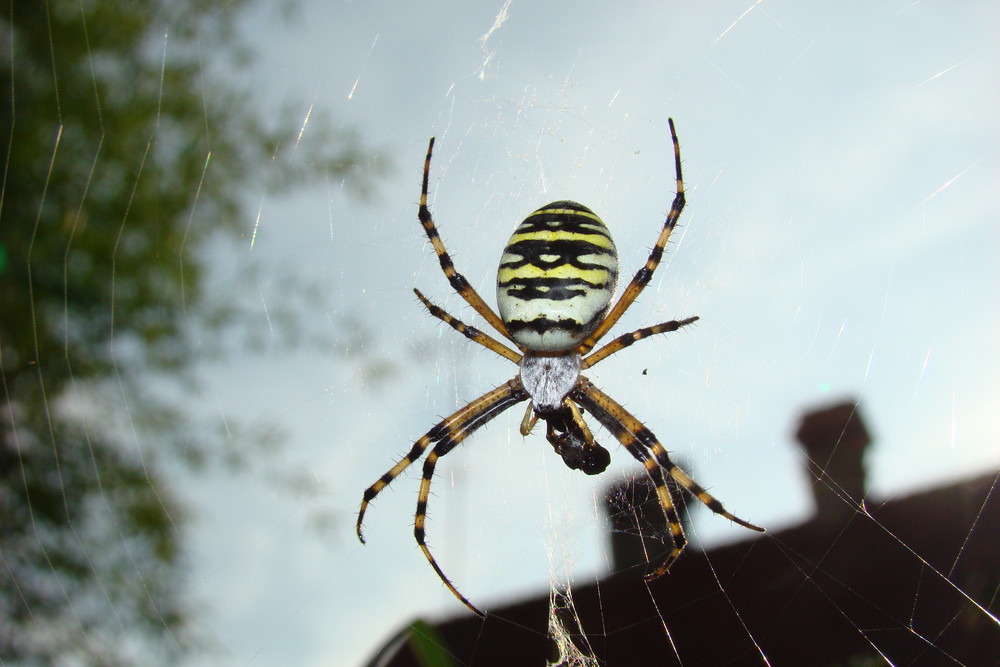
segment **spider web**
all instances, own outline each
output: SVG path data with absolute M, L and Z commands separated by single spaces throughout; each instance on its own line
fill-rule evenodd
M 568 12 L 514 1 L 401 8 L 390 2 L 159 4 L 145 9 L 79 0 L 46 0 L 36 12 L 8 2 L 3 37 L 9 115 L 0 221 L 2 418 L 0 517 L 0 663 L 20 664 L 386 664 L 406 642 L 441 664 L 490 664 L 492 624 L 515 626 L 512 608 L 536 600 L 547 613 L 522 628 L 545 646 L 536 664 L 593 665 L 619 634 L 608 577 L 640 579 L 669 543 L 659 513 L 626 485 L 642 468 L 601 428 L 594 432 L 614 456 L 611 469 L 593 478 L 565 468 L 539 433 L 521 438 L 519 407 L 493 421 L 440 462 L 430 502 L 427 540 L 451 581 L 492 616 L 481 625 L 441 586 L 411 538 L 420 468 L 406 472 L 374 502 L 366 520 L 367 546 L 357 544 L 352 525 L 361 494 L 438 419 L 512 376 L 515 368 L 428 317 L 410 291 L 413 286 L 469 324 L 486 327 L 449 289 L 414 217 L 426 139 L 438 137 L 430 187 L 435 218 L 458 267 L 491 304 L 496 261 L 515 224 L 545 201 L 575 198 L 598 212 L 615 235 L 625 277 L 642 265 L 674 194 L 667 116 L 677 121 L 689 202 L 661 268 L 613 333 L 697 313 L 696 326 L 638 343 L 587 374 L 651 428 L 683 466 L 733 513 L 768 529 L 734 568 L 730 558 L 757 536 L 690 503 L 689 548 L 666 581 L 638 587 L 644 632 L 659 643 L 658 664 L 695 664 L 704 633 L 654 591 L 673 585 L 719 604 L 697 623 L 747 640 L 746 664 L 774 664 L 775 640 L 756 623 L 762 611 L 787 614 L 806 595 L 815 611 L 833 612 L 866 648 L 850 664 L 900 664 L 885 636 L 908 634 L 928 647 L 915 664 L 971 664 L 944 650 L 947 632 L 969 625 L 985 628 L 983 652 L 1000 645 L 996 551 L 982 553 L 983 534 L 996 534 L 998 401 L 997 230 L 997 15 L 988 4 L 909 3 L 812 6 L 744 0 L 712 7 L 588 6 Z M 804 412 L 856 401 L 872 439 L 861 496 L 835 473 L 832 457 L 803 455 L 795 435 Z M 847 538 L 863 530 L 919 574 L 907 613 L 869 617 L 900 573 L 858 585 L 841 577 L 836 558 L 874 559 L 874 548 Z M 891 514 L 908 501 L 923 512 L 957 512 L 950 560 L 938 561 L 911 517 Z M 770 553 L 788 576 L 768 599 L 741 595 L 753 557 Z M 814 520 L 814 498 L 825 498 L 850 528 L 826 533 L 807 555 L 797 531 Z M 956 603 L 953 621 L 938 634 L 925 631 L 922 613 L 939 594 Z M 969 562 L 994 564 L 973 586 L 963 574 Z M 804 624 L 787 629 L 788 643 L 816 632 Z M 640 556 L 623 562 L 615 551 L 622 542 Z M 116 39 L 139 44 L 122 59 Z

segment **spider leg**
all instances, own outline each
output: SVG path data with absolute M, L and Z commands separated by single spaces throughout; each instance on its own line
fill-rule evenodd
M 374 483 L 365 490 L 357 519 L 356 530 L 359 540 L 364 543 L 362 524 L 367 508 L 377 495 L 424 453 L 432 443 L 452 442 L 448 449 L 463 440 L 477 428 L 492 419 L 505 409 L 529 397 L 517 377 L 503 385 L 481 396 L 437 424 L 429 431 L 415 442 L 410 451 Z
M 580 354 L 586 354 L 607 333 L 636 299 L 651 279 L 662 258 L 664 250 L 685 205 L 685 199 L 679 143 L 672 118 L 668 120 L 673 144 L 676 181 L 676 193 L 662 230 L 645 264 L 635 275 L 618 300 L 597 328 L 580 346 Z
M 418 496 L 414 527 L 414 536 L 419 547 L 431 566 L 448 589 L 472 611 L 483 618 L 485 614 L 462 595 L 445 574 L 433 556 L 425 540 L 425 527 L 427 507 L 434 470 L 438 459 L 446 454 L 478 428 L 496 417 L 505 410 L 528 397 L 519 380 L 515 378 L 506 384 L 478 399 L 465 409 L 466 411 L 477 403 L 481 404 L 465 414 L 463 420 L 447 423 L 437 439 L 437 443 L 431 450 L 424 461 L 422 479 Z
M 521 435 L 526 437 L 530 434 L 539 419 L 539 414 L 535 412 L 533 404 L 529 402 L 527 406 L 521 422 L 519 430 Z
M 441 268 L 455 291 L 495 329 L 505 337 L 512 340 L 505 326 L 500 318 L 475 290 L 464 276 L 455 269 L 453 261 L 447 251 L 434 222 L 428 204 L 429 175 L 434 141 L 433 136 L 429 142 L 424 166 L 419 210 L 418 217 L 438 257 Z
M 485 617 L 485 613 L 471 603 L 456 587 L 446 575 L 435 559 L 425 541 L 425 527 L 427 506 L 433 474 L 438 459 L 447 453 L 456 442 L 442 442 L 434 447 L 430 452 L 424 462 L 423 469 L 423 475 L 419 492 L 414 527 L 414 534 L 418 545 L 428 562 L 444 584 L 463 604 L 480 617 Z
M 441 320 L 466 337 L 516 364 L 520 363 L 523 355 L 512 350 L 487 334 L 476 328 L 465 324 L 428 300 L 418 289 L 414 289 L 415 293 L 431 315 Z
M 368 505 L 387 485 L 413 463 L 432 443 L 436 443 L 425 460 L 421 485 L 417 503 L 414 534 L 418 544 L 431 566 L 451 592 L 478 615 L 484 616 L 483 612 L 476 608 L 461 594 L 444 574 L 426 545 L 424 527 L 431 480 L 437 460 L 482 426 L 510 407 L 529 397 L 517 377 L 476 399 L 436 425 L 416 442 L 408 454 L 365 491 L 356 526 L 358 537 L 364 543 L 362 532 L 362 521 Z
M 571 394 L 571 398 L 588 410 L 616 437 L 636 459 L 642 462 L 653 481 L 667 518 L 674 544 L 673 549 L 663 564 L 647 577 L 649 581 L 664 574 L 680 554 L 686 544 L 682 526 L 676 514 L 675 503 L 664 481 L 663 470 L 667 473 L 713 512 L 752 530 L 764 533 L 764 529 L 737 517 L 726 510 L 721 503 L 670 460 L 668 453 L 652 432 L 619 404 L 582 376 Z
M 581 370 L 588 368 L 638 341 L 653 335 L 675 331 L 698 320 L 697 315 L 683 320 L 674 320 L 639 329 L 630 333 L 623 334 L 583 359 L 581 363 Z

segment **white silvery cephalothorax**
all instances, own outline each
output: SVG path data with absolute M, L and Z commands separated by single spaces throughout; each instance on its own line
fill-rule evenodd
M 565 398 L 577 383 L 581 369 L 581 357 L 575 354 L 555 356 L 538 356 L 526 354 L 520 362 L 520 377 L 522 385 L 529 394 L 537 412 L 542 415 L 556 411 L 561 407 Z

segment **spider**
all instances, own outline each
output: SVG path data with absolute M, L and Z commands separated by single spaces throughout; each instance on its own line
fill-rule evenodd
M 471 340 L 518 365 L 516 377 L 481 396 L 443 420 L 416 441 L 408 453 L 364 492 L 356 526 L 358 537 L 363 544 L 362 522 L 369 504 L 388 485 L 430 448 L 425 458 L 416 509 L 414 535 L 420 549 L 445 586 L 475 614 L 486 616 L 449 581 L 425 542 L 426 511 L 432 479 L 438 460 L 478 429 L 514 405 L 529 400 L 519 432 L 526 437 L 540 419 L 546 423 L 546 438 L 568 467 L 592 475 L 602 473 L 610 463 L 610 453 L 596 442 L 582 415 L 586 411 L 604 426 L 644 467 L 654 484 L 668 524 L 674 546 L 662 564 L 645 578 L 650 581 L 666 573 L 688 543 L 663 474 L 667 473 L 713 512 L 760 533 L 764 529 L 735 516 L 674 463 L 655 435 L 640 421 L 580 373 L 634 343 L 652 335 L 675 331 L 700 319 L 696 316 L 664 322 L 621 335 L 592 352 L 649 283 L 685 205 L 679 143 L 672 118 L 668 120 L 675 159 L 676 195 L 651 254 L 612 307 L 618 275 L 618 254 L 607 227 L 591 209 L 572 201 L 555 201 L 531 213 L 515 230 L 501 256 L 497 282 L 498 316 L 455 267 L 439 235 L 428 206 L 428 184 L 434 137 L 430 139 L 424 164 L 418 217 L 452 288 L 498 332 L 517 347 L 517 352 L 484 331 L 463 323 L 413 289 L 428 312 Z

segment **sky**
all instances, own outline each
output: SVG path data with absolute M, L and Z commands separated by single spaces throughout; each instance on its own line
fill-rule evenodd
M 198 372 L 214 401 L 206 410 L 282 430 L 278 459 L 310 483 L 311 494 L 281 487 L 267 471 L 176 480 L 197 511 L 191 525 L 192 601 L 216 650 L 203 664 L 361 665 L 392 634 L 417 617 L 439 619 L 467 612 L 439 582 L 413 541 L 412 526 L 419 480 L 417 466 L 377 498 L 366 518 L 367 546 L 357 542 L 353 525 L 362 493 L 442 417 L 513 376 L 515 368 L 426 315 L 412 293 L 413 286 L 469 324 L 485 326 L 448 286 L 416 219 L 423 156 L 431 134 L 437 139 L 430 183 L 434 217 L 460 271 L 493 304 L 497 262 L 510 232 L 530 211 L 552 200 L 575 199 L 596 211 L 613 232 L 625 277 L 642 266 L 675 193 L 667 117 L 676 120 L 689 204 L 653 282 L 613 331 L 620 333 L 660 321 L 700 315 L 692 328 L 640 342 L 587 374 L 647 424 L 679 461 L 735 514 L 774 531 L 806 519 L 811 511 L 808 484 L 793 434 L 803 410 L 855 398 L 876 441 L 868 460 L 871 499 L 889 499 L 999 467 L 1000 388 L 998 228 L 1000 163 L 998 13 L 995 3 L 895 2 L 552 3 L 548 2 L 304 2 L 290 17 L 266 4 L 236 18 L 257 59 L 231 76 L 247 86 L 271 123 L 303 128 L 301 142 L 310 142 L 309 111 L 323 109 L 389 157 L 392 167 L 367 202 L 350 197 L 340 182 L 318 183 L 281 197 L 247 196 L 247 243 L 219 254 L 221 268 L 249 255 L 265 267 L 323 287 L 326 296 L 308 324 L 336 341 L 329 352 L 286 350 L 200 364 Z M 567 469 L 538 432 L 524 439 L 517 432 L 523 409 L 515 407 L 441 460 L 431 500 L 427 540 L 454 583 L 483 609 L 548 590 L 550 580 L 583 585 L 608 572 L 610 556 L 600 498 L 608 485 L 639 471 L 639 464 L 598 430 L 614 461 L 605 474 L 591 478 Z M 754 536 L 720 517 L 697 512 L 691 537 L 695 549 Z M 267 280 L 246 290 L 259 305 L 261 332 L 285 296 Z M 359 342 L 346 322 L 359 322 L 366 336 Z

